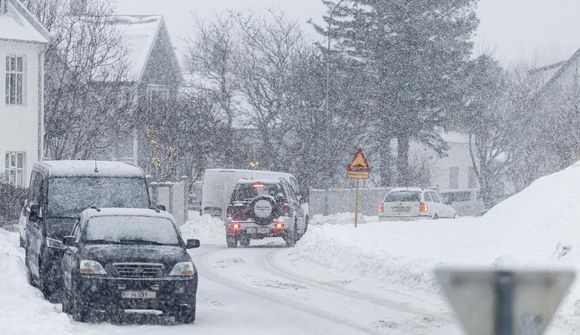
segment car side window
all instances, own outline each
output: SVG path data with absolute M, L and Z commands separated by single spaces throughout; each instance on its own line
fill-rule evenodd
M 288 197 L 294 201 L 297 201 L 296 196 L 292 187 L 286 184 L 282 184 Z
M 426 202 L 432 202 L 433 200 L 430 193 L 432 192 L 425 192 L 424 194 L 424 198 Z
M 80 218 L 75 225 L 71 234 L 73 235 L 71 236 L 75 236 L 75 240 L 78 241 L 79 241 L 80 237 Z
M 434 202 L 439 203 L 441 202 L 439 197 L 437 193 L 438 192 L 430 192 L 432 196 Z

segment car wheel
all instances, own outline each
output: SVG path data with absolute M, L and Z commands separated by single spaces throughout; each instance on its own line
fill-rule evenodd
M 246 248 L 250 246 L 250 237 L 246 237 L 248 236 L 241 238 L 240 237 L 239 242 L 240 246 Z
M 64 283 L 63 282 L 62 299 L 61 297 L 62 303 L 62 312 L 68 314 L 70 314 L 71 310 L 70 305 L 70 299 L 69 295 L 64 287 Z
M 226 239 L 227 247 L 230 248 L 236 248 L 238 243 L 238 239 L 234 236 L 227 236 Z
M 294 247 L 296 243 L 297 227 L 296 222 L 294 225 L 294 230 L 290 232 L 288 232 L 287 236 L 284 237 L 285 243 L 286 243 L 286 247 Z
M 175 320 L 177 323 L 190 324 L 194 323 L 196 315 L 196 309 L 195 304 L 194 302 L 194 306 L 180 311 L 176 313 Z
M 439 218 L 438 214 L 436 214 L 433 216 L 433 220 L 438 220 Z
M 44 266 L 42 261 L 39 261 L 39 273 L 38 282 L 37 280 L 38 287 L 41 291 L 46 299 L 50 298 L 53 292 L 53 289 L 52 284 L 50 280 L 50 271 L 45 264 Z
M 75 288 L 73 287 L 71 291 L 71 297 L 72 295 L 71 304 L 71 312 L 73 320 L 79 322 L 85 322 L 87 319 L 87 313 L 88 315 L 86 308 L 83 307 L 79 297 L 78 296 Z
M 31 286 L 35 287 L 37 286 L 35 281 L 30 270 L 29 261 L 29 257 L 28 250 L 29 249 L 25 248 L 25 261 L 26 273 L 27 281 Z

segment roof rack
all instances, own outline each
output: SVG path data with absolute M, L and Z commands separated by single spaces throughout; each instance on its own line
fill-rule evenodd
M 98 212 L 100 212 L 102 210 L 96 206 L 92 206 L 89 208 L 96 210 Z

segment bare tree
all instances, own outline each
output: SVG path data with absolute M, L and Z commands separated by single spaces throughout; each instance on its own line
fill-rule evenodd
M 50 44 L 45 57 L 46 68 L 45 103 L 45 151 L 51 159 L 65 159 L 92 158 L 106 151 L 128 131 L 132 117 L 133 97 L 133 87 L 127 82 L 127 71 L 126 52 L 122 47 L 121 34 L 114 25 L 113 11 L 109 3 L 104 0 L 90 2 L 82 15 L 70 15 L 71 2 L 66 0 L 26 0 L 25 4 L 46 25 L 51 35 Z

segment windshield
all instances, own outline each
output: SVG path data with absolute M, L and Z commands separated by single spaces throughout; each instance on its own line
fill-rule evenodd
M 250 200 L 258 196 L 265 195 L 271 196 L 275 198 L 279 193 L 283 193 L 282 189 L 279 184 L 274 184 L 256 183 L 248 184 L 240 184 L 236 187 L 232 196 L 232 201 L 245 201 Z
M 179 245 L 179 238 L 173 224 L 169 219 L 153 217 L 137 216 L 108 216 L 104 217 L 98 217 L 90 219 L 85 229 L 85 242 L 91 244 L 132 244 L 175 245 Z
M 404 190 L 406 191 L 393 191 L 388 194 L 385 198 L 384 202 L 419 202 L 420 200 L 420 192 L 416 191 L 408 191 Z
M 94 206 L 101 208 L 111 207 L 122 208 L 146 208 L 150 207 L 146 185 L 145 181 L 140 178 L 119 178 L 70 177 L 66 178 L 51 178 L 49 182 L 48 193 L 48 216 L 53 217 L 76 217 L 85 209 Z

